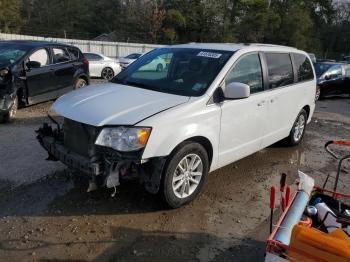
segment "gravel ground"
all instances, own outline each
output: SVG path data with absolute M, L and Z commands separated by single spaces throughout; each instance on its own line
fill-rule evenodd
M 72 175 L 71 171 L 59 163 L 45 161 L 46 154 L 36 141 L 34 131 L 44 119 L 51 102 L 42 104 L 19 110 L 18 119 L 12 124 L 0 126 L 0 159 L 0 261 L 263 261 L 265 242 L 267 236 L 269 211 L 268 206 L 270 184 L 278 184 L 281 172 L 287 172 L 290 182 L 295 181 L 297 169 L 300 169 L 314 177 L 317 183 L 321 183 L 328 172 L 335 174 L 335 162 L 323 151 L 323 144 L 328 140 L 336 138 L 350 139 L 350 99 L 338 97 L 319 102 L 312 122 L 308 127 L 304 140 L 298 147 L 288 148 L 275 145 L 210 174 L 201 194 L 193 203 L 176 210 L 168 210 L 157 197 L 147 194 L 141 187 L 134 183 L 123 184 L 118 188 L 117 195 L 112 199 L 108 190 L 86 193 L 87 182 L 85 178 Z M 341 192 L 349 192 L 350 177 L 345 174 L 350 172 L 348 164 L 343 171 L 339 187 Z

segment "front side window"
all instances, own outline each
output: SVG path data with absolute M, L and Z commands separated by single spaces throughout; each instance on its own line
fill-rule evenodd
M 246 84 L 250 86 L 250 92 L 253 94 L 264 90 L 263 84 L 261 63 L 259 56 L 256 52 L 255 54 L 250 54 L 245 56 L 238 61 L 234 67 L 230 72 L 225 80 L 225 85 L 229 84 L 233 82 L 238 82 Z
M 53 48 L 53 62 L 56 63 L 60 63 L 70 61 L 70 56 L 68 52 L 65 48 Z
M 47 50 L 43 48 L 43 49 L 36 50 L 34 53 L 29 56 L 28 60 L 31 61 L 39 62 L 41 66 L 44 66 L 49 64 L 49 57 L 48 52 Z
M 289 53 L 266 53 L 266 61 L 268 69 L 268 73 L 269 87 L 271 89 L 280 87 L 288 85 L 293 83 L 294 81 L 294 77 L 292 64 Z
M 326 75 L 335 77 L 337 76 L 341 76 L 342 74 L 342 69 L 340 65 L 335 65 L 331 67 L 330 67 L 326 73 Z
M 152 51 L 142 56 L 115 77 L 112 82 L 168 93 L 186 96 L 199 96 L 204 94 L 220 71 L 234 52 L 230 51 L 183 48 L 161 48 Z
M 298 82 L 310 80 L 313 80 L 314 78 L 313 70 L 311 64 L 309 60 L 305 55 L 301 54 L 293 54 L 293 57 L 297 72 L 297 80 Z

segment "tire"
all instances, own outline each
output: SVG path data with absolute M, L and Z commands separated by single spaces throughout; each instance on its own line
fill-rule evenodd
M 101 73 L 101 77 L 106 80 L 111 80 L 114 76 L 115 74 L 112 68 L 108 67 L 107 67 L 103 69 Z
M 13 122 L 13 121 L 15 118 L 17 112 L 18 106 L 18 96 L 16 96 L 14 100 L 14 102 L 11 107 L 9 111 L 4 114 L 0 115 L 0 123 L 4 123 Z
M 166 203 L 172 208 L 178 208 L 192 201 L 197 196 L 201 189 L 207 176 L 209 169 L 209 160 L 207 152 L 202 145 L 194 142 L 186 142 L 173 153 L 170 156 L 165 167 L 162 180 L 161 192 Z M 195 165 L 195 168 L 191 170 L 191 165 Z
M 163 70 L 164 69 L 162 64 L 158 64 L 156 68 L 157 73 L 158 72 L 162 72 Z
M 78 78 L 75 83 L 74 85 L 74 89 L 76 90 L 81 88 L 87 85 L 87 84 L 86 80 L 82 78 Z
M 297 145 L 301 142 L 304 135 L 307 121 L 308 116 L 306 111 L 303 108 L 298 115 L 290 132 L 290 134 L 286 139 L 287 145 L 289 146 L 293 146 Z
M 321 100 L 322 96 L 321 95 L 321 90 L 320 86 L 317 86 L 316 88 L 315 101 Z

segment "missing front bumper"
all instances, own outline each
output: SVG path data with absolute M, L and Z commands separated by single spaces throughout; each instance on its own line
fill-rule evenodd
M 95 153 L 91 158 L 83 156 L 64 146 L 64 135 L 62 130 L 56 122 L 57 129 L 54 129 L 46 123 L 37 131 L 37 138 L 42 147 L 48 152 L 48 156 L 47 160 L 60 161 L 67 166 L 71 168 L 82 172 L 89 175 L 93 178 L 97 176 L 103 177 L 105 182 L 103 184 L 108 186 L 108 182 L 111 177 L 118 175 L 118 184 L 120 175 L 121 179 L 128 176 L 128 172 L 124 171 L 132 166 L 132 169 L 136 169 L 139 180 L 145 187 L 148 192 L 155 194 L 159 191 L 163 169 L 166 161 L 166 157 L 159 157 L 151 158 L 141 164 L 141 153 L 133 154 L 123 154 L 112 149 L 106 148 L 96 148 Z M 112 185 L 117 183 L 112 182 Z

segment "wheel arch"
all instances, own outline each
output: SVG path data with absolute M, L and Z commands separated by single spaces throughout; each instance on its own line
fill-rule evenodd
M 171 152 L 169 156 L 173 155 L 177 150 L 183 146 L 183 144 L 190 142 L 195 142 L 203 146 L 206 151 L 208 155 L 209 163 L 209 170 L 213 159 L 213 148 L 212 144 L 209 139 L 203 136 L 194 136 L 189 138 L 188 138 L 179 143 Z
M 310 106 L 309 105 L 305 105 L 302 109 L 304 109 L 306 111 L 307 115 L 308 119 L 310 115 Z

